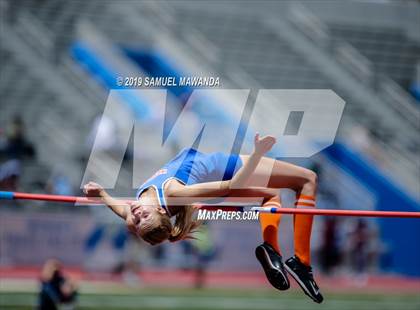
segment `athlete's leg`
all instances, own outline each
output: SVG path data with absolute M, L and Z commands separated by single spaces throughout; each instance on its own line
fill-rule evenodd
M 272 246 L 279 254 L 281 253 L 279 248 L 278 237 L 278 230 L 281 218 L 281 214 L 260 213 L 259 218 L 263 238 L 264 242 Z M 264 207 L 281 207 L 280 200 L 280 196 L 274 196 L 274 197 L 267 199 L 263 204 Z
M 260 213 L 260 221 L 264 242 L 264 243 L 258 246 L 255 251 L 256 256 L 262 267 L 270 284 L 274 287 L 280 290 L 286 290 L 291 286 L 287 276 L 279 249 L 278 238 L 278 228 L 281 216 L 280 214 L 274 214 Z M 280 202 L 280 197 L 277 195 L 264 200 L 263 206 L 268 207 L 281 207 Z
M 296 191 L 296 205 L 298 208 L 315 207 L 315 199 L 317 187 L 317 176 L 313 171 L 284 162 L 268 158 L 263 158 L 257 168 L 247 185 L 252 186 L 264 186 L 276 188 L 289 188 Z M 298 283 L 306 294 L 316 302 L 319 303 L 323 301 L 323 297 L 319 290 L 318 286 L 313 278 L 312 269 L 310 266 L 310 244 L 313 216 L 307 215 L 294 215 L 294 230 L 295 256 L 286 261 L 285 265 L 288 271 Z M 246 162 L 247 156 L 241 156 L 242 161 Z
M 310 266 L 311 261 L 310 250 L 310 241 L 312 229 L 313 219 L 313 215 L 296 214 L 294 217 L 294 243 L 295 255 L 299 258 L 301 262 L 307 266 Z M 315 196 L 310 196 L 302 195 L 297 194 L 297 198 L 296 205 L 297 208 L 315 208 Z
M 315 198 L 317 187 L 317 175 L 311 170 L 288 163 L 270 158 L 264 157 L 258 165 L 254 174 L 251 178 L 247 185 L 252 186 L 258 186 L 276 188 L 289 188 L 296 191 L 296 205 L 298 208 L 303 207 L 315 207 Z M 306 265 L 310 266 L 310 240 L 312 228 L 313 216 L 309 215 L 294 215 L 294 230 L 295 252 L 297 257 Z M 244 164 L 248 159 L 248 155 L 240 156 Z
M 289 188 L 300 192 L 304 195 L 313 195 L 316 188 L 316 174 L 311 170 L 282 161 L 266 157 L 263 157 L 257 167 L 254 173 L 246 185 L 250 186 L 254 186 L 274 188 Z M 248 155 L 239 155 L 244 165 L 248 161 L 249 157 Z

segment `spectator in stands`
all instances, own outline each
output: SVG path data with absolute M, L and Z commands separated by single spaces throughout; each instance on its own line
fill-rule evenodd
M 353 270 L 357 273 L 362 273 L 366 270 L 367 264 L 367 251 L 369 239 L 369 230 L 367 224 L 363 219 L 359 219 L 356 224 L 354 230 L 350 234 L 350 262 Z
M 6 131 L 6 140 L 4 144 L 0 150 L 0 154 L 7 158 L 18 159 L 30 158 L 34 158 L 36 154 L 36 151 L 32 143 L 29 142 L 26 136 L 24 123 L 21 117 L 18 115 L 13 118 L 13 119 L 9 127 Z
M 120 275 L 122 279 L 126 285 L 134 287 L 138 287 L 141 283 L 141 279 L 139 275 L 140 270 L 140 266 L 136 261 L 132 260 L 127 260 L 129 261 L 122 261 L 118 263 L 113 270 L 114 275 Z
M 190 251 L 193 257 L 192 266 L 195 276 L 195 280 L 194 284 L 195 288 L 200 289 L 204 287 L 206 278 L 206 271 L 210 262 L 216 258 L 218 252 L 216 247 L 211 237 L 211 235 L 207 225 L 203 224 L 200 229 L 196 234 L 195 239 L 187 240 L 183 240 L 184 250 L 188 249 Z
M 374 137 L 378 135 L 378 131 L 384 133 L 384 130 L 380 126 L 380 124 L 372 122 L 369 128 L 359 125 L 353 126 L 350 132 L 348 137 L 348 141 L 349 145 L 365 155 L 372 159 L 375 163 L 380 165 L 383 161 L 383 153 L 380 149 L 375 142 L 378 139 Z
M 74 193 L 73 188 L 71 182 L 67 176 L 62 173 L 58 171 L 55 171 L 50 177 L 46 185 L 46 192 L 50 194 L 59 195 L 73 195 Z
M 192 270 L 194 273 L 194 286 L 196 289 L 200 289 L 204 287 L 206 280 L 206 273 L 208 266 L 212 260 L 217 257 L 217 249 L 213 241 L 209 227 L 207 223 L 202 224 L 200 230 L 196 234 L 194 239 L 183 240 L 181 244 L 183 251 L 183 261 L 182 268 L 186 270 Z
M 339 246 L 338 235 L 338 221 L 336 217 L 327 217 L 324 222 L 324 229 L 322 235 L 322 242 L 321 246 L 319 250 L 319 260 L 321 268 L 324 273 L 329 274 L 334 271 L 332 270 L 339 265 L 341 261 L 341 251 Z
M 54 259 L 48 259 L 44 265 L 41 274 L 41 290 L 39 294 L 38 307 L 39 310 L 51 310 L 60 309 L 62 305 L 67 309 L 74 309 L 74 305 L 76 301 L 77 291 L 74 282 L 64 275 L 61 263 Z
M 378 238 L 376 231 L 365 219 L 358 219 L 354 224 L 353 228 L 350 232 L 347 239 L 348 244 L 346 250 L 350 267 L 354 274 L 357 285 L 364 286 L 367 282 L 367 273 L 376 267 L 379 255 L 382 251 L 382 245 Z
M 118 140 L 118 130 L 117 125 L 114 120 L 109 117 L 105 115 L 99 115 L 94 119 L 92 128 L 87 139 L 88 149 L 90 150 L 95 143 L 95 149 L 100 152 L 109 154 L 110 155 L 114 153 L 118 148 L 119 143 Z
M 15 159 L 11 159 L 13 160 L 9 160 L 4 163 L 0 165 L 0 190 L 12 191 L 16 191 L 18 187 L 20 174 L 21 172 L 21 168 L 20 161 Z

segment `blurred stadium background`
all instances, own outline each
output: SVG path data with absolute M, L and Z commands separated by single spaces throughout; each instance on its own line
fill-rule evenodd
M 122 144 L 120 133 L 127 125 L 119 116 L 129 113 L 139 118 L 141 135 L 146 146 L 163 138 L 156 128 L 162 121 L 158 108 L 147 98 L 136 97 L 119 99 L 120 113 L 99 123 L 110 89 L 116 88 L 116 76 L 221 76 L 221 88 L 256 89 L 332 89 L 347 102 L 335 144 L 309 160 L 292 160 L 316 170 L 320 179 L 319 208 L 420 211 L 419 131 L 420 69 L 420 1 L 117 1 L 1 0 L 0 65 L 0 189 L 79 196 L 83 178 L 99 180 L 106 175 L 108 166 L 119 164 L 115 154 Z M 252 251 L 260 241 L 259 226 L 254 222 L 211 222 L 198 241 L 150 247 L 129 237 L 124 226 L 107 209 L 18 201 L 7 203 L 2 200 L 0 211 L 0 308 L 5 309 L 27 309 L 36 306 L 42 264 L 49 258 L 58 258 L 79 288 L 78 306 L 84 309 L 308 309 L 315 306 L 296 287 L 286 294 L 275 291 L 267 284 Z M 315 222 L 313 241 L 314 262 L 326 299 L 322 309 L 420 309 L 420 222 L 409 219 L 368 219 L 318 217 Z M 164 152 L 148 148 L 134 151 L 130 143 L 113 194 L 133 197 L 132 179 L 133 159 L 141 163 L 141 178 L 146 179 L 158 165 L 176 153 L 183 144 L 182 135 L 176 135 Z M 198 109 L 190 111 L 185 131 L 193 129 L 198 120 L 204 118 L 223 129 L 237 110 L 233 101 L 224 96 L 204 102 Z M 103 164 L 84 176 L 94 137 L 103 152 Z M 182 107 L 191 92 L 188 87 L 169 88 L 168 106 Z M 280 238 L 286 253 L 292 253 L 292 218 L 284 215 Z M 274 128 L 277 122 L 257 115 L 257 123 Z M 219 132 L 214 132 L 214 149 L 220 148 Z M 277 106 L 268 107 L 275 114 Z

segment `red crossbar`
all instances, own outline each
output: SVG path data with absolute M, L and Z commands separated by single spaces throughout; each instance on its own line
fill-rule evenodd
M 92 198 L 72 196 L 57 195 L 41 194 L 35 194 L 18 192 L 14 192 L 13 199 L 24 200 L 34 200 L 54 202 L 70 203 L 87 204 L 103 204 L 103 202 L 98 198 Z
M 258 208 L 254 208 L 263 213 L 286 214 L 300 214 L 313 215 L 336 216 L 344 216 L 367 217 L 387 217 L 410 218 L 420 218 L 420 212 L 391 211 L 377 211 L 355 210 L 340 210 L 332 209 L 328 210 L 324 209 L 310 209 L 288 208 L 274 208 L 263 210 Z
M 339 216 L 375 217 L 389 217 L 412 218 L 420 218 L 420 212 L 389 211 L 376 211 L 354 210 L 337 210 L 315 209 L 281 208 L 260 208 L 265 210 L 260 210 L 258 211 L 263 212 L 289 214 L 301 214 L 316 215 Z M 0 196 L 4 199 L 9 199 L 36 200 L 54 202 L 85 204 L 104 204 L 99 198 L 92 198 L 72 196 L 41 194 L 36 194 L 17 192 L 0 192 Z M 222 209 L 231 210 L 236 207 L 228 207 L 214 206 L 215 209 Z

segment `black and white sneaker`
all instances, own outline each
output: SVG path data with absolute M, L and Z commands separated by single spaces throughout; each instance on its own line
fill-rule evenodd
M 323 297 L 321 294 L 318 286 L 314 280 L 311 266 L 307 266 L 300 261 L 298 257 L 294 256 L 289 259 L 285 262 L 285 268 L 288 272 L 297 282 L 303 290 L 305 294 L 309 296 L 313 300 L 318 303 L 320 303 L 323 301 Z
M 255 251 L 256 256 L 262 266 L 266 276 L 270 284 L 274 287 L 280 290 L 286 290 L 290 287 L 290 283 L 288 279 L 287 274 L 284 268 L 284 265 L 282 261 L 282 257 L 272 246 L 265 242 L 258 246 Z

